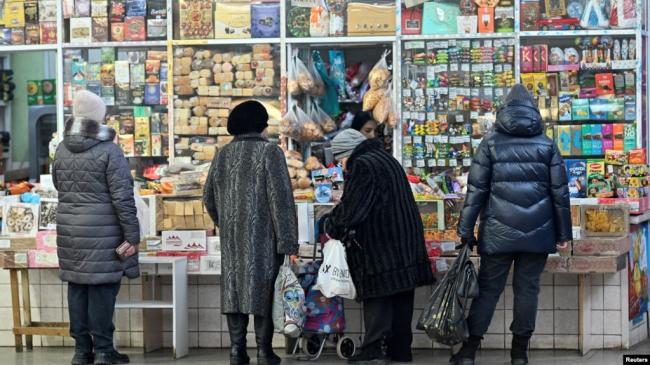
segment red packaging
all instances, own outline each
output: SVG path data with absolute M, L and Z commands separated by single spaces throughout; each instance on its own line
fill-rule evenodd
M 541 72 L 541 50 L 539 45 L 534 45 L 533 48 L 533 71 L 537 73 L 537 72 Z
M 478 33 L 494 33 L 494 7 L 478 7 Z
M 115 42 L 121 42 L 125 40 L 125 24 L 123 23 L 111 23 L 111 40 Z
M 56 22 L 40 22 L 40 40 L 41 44 L 57 44 L 57 26 Z
M 614 78 L 612 73 L 600 73 L 595 75 L 596 91 L 596 95 L 613 95 L 615 90 L 614 85 Z
M 68 107 L 72 106 L 73 102 L 72 87 L 70 82 L 65 82 L 63 86 L 64 96 L 64 106 Z
M 142 41 L 146 40 L 146 23 L 144 17 L 134 16 L 136 17 L 126 17 L 124 37 L 126 41 Z
M 628 158 L 629 164 L 646 164 L 647 162 L 646 153 L 646 149 L 644 148 L 640 148 L 640 149 L 629 150 L 629 156 Z
M 531 46 L 523 46 L 521 49 L 521 72 L 524 73 L 530 73 L 534 71 L 533 58 L 533 47 Z
M 540 57 L 540 62 L 539 67 L 540 67 L 539 71 L 542 72 L 546 72 L 548 68 L 548 45 L 543 44 L 545 45 L 539 45 Z
M 421 34 L 422 22 L 422 8 L 418 7 L 408 8 L 403 7 L 401 14 L 401 28 L 402 34 L 409 35 L 417 35 Z
M 614 124 L 613 127 L 614 138 L 613 145 L 613 149 L 616 150 L 624 150 L 624 124 Z

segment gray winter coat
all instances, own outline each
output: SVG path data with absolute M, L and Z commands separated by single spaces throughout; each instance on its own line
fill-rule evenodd
M 114 143 L 115 131 L 108 127 L 87 119 L 76 118 L 66 121 L 64 142 L 58 145 L 54 161 L 52 174 L 59 201 L 57 216 L 57 241 L 61 280 L 78 284 L 102 284 L 119 282 L 124 274 L 131 279 L 139 276 L 137 255 L 121 262 L 115 250 L 122 242 L 127 241 L 134 244 L 140 244 L 139 226 L 133 192 L 133 182 L 128 164 L 119 146 Z
M 204 191 L 204 203 L 215 224 L 219 227 L 222 253 L 221 307 L 223 313 L 241 313 L 262 316 L 270 315 L 274 283 L 283 255 L 296 253 L 298 249 L 297 239 L 297 219 L 288 170 L 282 150 L 277 145 L 270 143 L 259 135 L 244 135 L 237 138 L 218 152 L 213 161 Z

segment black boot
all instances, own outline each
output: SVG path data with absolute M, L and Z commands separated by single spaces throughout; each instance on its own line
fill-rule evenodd
M 383 340 L 369 345 L 365 345 L 361 350 L 361 354 L 355 355 L 348 359 L 348 364 L 361 365 L 386 365 L 390 364 L 390 359 L 387 354 L 387 348 L 385 339 Z
M 257 365 L 277 365 L 281 363 L 281 358 L 273 352 L 272 343 L 274 327 L 271 316 L 262 317 L 255 315 L 255 331 L 257 347 Z
M 250 363 L 250 359 L 246 351 L 246 338 L 248 322 L 249 318 L 248 315 L 242 314 L 227 314 L 227 321 L 231 342 L 230 365 L 246 365 Z
M 450 362 L 454 363 L 457 365 L 474 365 L 475 355 L 478 348 L 483 337 L 475 336 L 470 336 L 463 344 L 462 348 L 460 349 L 458 353 L 453 356 Z
M 84 365 L 93 364 L 94 362 L 94 355 L 92 352 L 90 353 L 75 352 L 75 353 L 72 360 L 71 361 L 71 365 Z
M 131 361 L 128 356 L 124 354 L 122 354 L 115 350 L 107 352 L 99 352 L 95 354 L 94 363 L 96 365 L 102 365 L 123 364 L 127 364 Z
M 529 344 L 530 337 L 524 336 L 520 336 L 514 335 L 512 339 L 511 356 L 511 365 L 528 365 L 528 359 L 527 352 Z

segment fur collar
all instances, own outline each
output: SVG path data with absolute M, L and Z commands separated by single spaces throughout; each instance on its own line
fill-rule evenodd
M 347 169 L 351 170 L 354 163 L 357 159 L 367 153 L 375 151 L 381 151 L 385 152 L 383 148 L 383 145 L 381 141 L 377 139 L 370 139 L 372 140 L 367 140 L 358 145 L 353 151 L 350 157 L 347 162 Z
M 74 136 L 81 136 L 101 141 L 112 141 L 115 137 L 116 133 L 114 129 L 107 126 L 86 118 L 72 117 L 66 121 L 65 128 L 65 137 Z

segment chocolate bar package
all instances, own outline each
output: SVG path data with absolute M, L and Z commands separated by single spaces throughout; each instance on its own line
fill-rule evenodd
M 613 125 L 611 124 L 606 124 L 602 125 L 602 140 L 603 150 L 605 151 L 613 149 L 614 145 L 613 132 Z
M 109 36 L 108 32 L 109 30 L 108 22 L 108 18 L 104 17 L 102 18 L 98 18 L 92 17 L 92 38 L 93 42 L 108 42 Z
M 124 18 L 126 14 L 126 9 L 125 0 L 110 0 L 110 7 L 109 16 L 112 22 L 123 22 Z
M 268 38 L 279 37 L 280 33 L 280 7 L 279 3 L 272 3 L 268 4 L 253 4 L 251 7 L 251 32 L 253 38 Z
M 156 134 L 152 133 L 151 138 L 151 156 L 162 156 L 162 137 L 160 134 Z
M 91 5 L 91 11 L 92 17 L 107 17 L 109 16 L 108 7 L 108 1 L 106 0 L 92 0 Z
M 571 146 L 572 142 L 571 135 L 571 127 L 569 126 L 561 125 L 557 127 L 557 143 L 559 151 L 562 156 L 567 156 L 571 155 Z
M 566 164 L 567 174 L 569 182 L 569 192 L 571 198 L 586 198 L 587 178 L 586 160 L 566 160 Z
M 4 22 L 5 27 L 10 28 L 24 28 L 25 24 L 25 15 L 24 2 L 9 2 L 5 1 L 4 10 Z
M 592 137 L 591 125 L 589 124 L 583 124 L 582 127 L 582 135 L 583 143 L 582 141 L 583 154 L 586 155 L 592 155 L 592 148 L 593 144 Z
M 130 92 L 130 88 L 128 83 L 116 83 L 115 90 L 115 101 L 116 105 L 122 106 L 126 106 L 131 105 Z
M 148 83 L 145 85 L 144 100 L 144 105 L 158 105 L 160 102 L 160 83 Z
M 624 151 L 626 151 L 627 152 L 636 148 L 637 137 L 636 136 L 636 125 L 634 124 L 625 124 L 624 127 Z
M 592 150 L 591 154 L 594 155 L 600 155 L 604 154 L 603 146 L 602 141 L 602 125 L 597 124 L 593 124 L 591 128 L 592 138 L 592 145 L 591 150 Z
M 101 80 L 102 86 L 109 87 L 113 87 L 115 83 L 115 73 L 114 75 L 115 69 L 115 65 L 112 63 L 108 64 L 102 64 L 101 69 Z
M 581 125 L 571 125 L 571 154 L 575 156 L 580 156 L 583 154 L 582 143 L 582 129 Z
M 91 15 L 91 11 L 90 0 L 75 0 L 74 5 L 75 3 L 75 17 L 90 17 Z
M 102 86 L 101 89 L 101 95 L 102 99 L 107 106 L 114 106 L 115 104 L 115 93 L 114 86 Z
M 87 44 L 92 42 L 92 19 L 89 17 L 77 17 L 70 19 L 70 43 L 77 44 Z
M 126 84 L 130 83 L 130 66 L 127 60 L 122 60 L 120 61 L 115 61 L 115 82 L 118 84 Z
M 133 84 L 144 84 L 145 82 L 145 65 L 143 64 L 131 64 L 130 67 L 130 83 Z
M 133 134 L 125 135 L 120 134 L 118 138 L 118 142 L 121 148 L 124 153 L 125 157 L 134 157 L 134 138 Z
M 147 19 L 147 38 L 150 40 L 156 40 L 165 39 L 167 35 L 167 19 Z
M 146 0 L 126 0 L 126 17 L 145 17 L 147 14 L 146 4 Z
M 38 5 L 38 3 L 34 2 L 25 2 L 24 5 L 24 11 L 25 23 L 28 24 L 34 24 L 39 22 Z
M 115 42 L 121 42 L 125 40 L 125 23 L 121 22 L 116 22 L 118 23 L 111 23 L 111 40 Z
M 146 80 L 147 83 L 160 83 L 160 72 L 161 62 L 158 60 L 146 60 L 145 66 Z
M 119 121 L 119 134 L 133 134 L 135 131 L 135 122 L 134 118 L 131 114 L 127 113 L 122 113 L 124 114 L 120 114 Z
M 145 18 L 141 16 L 127 16 L 125 19 L 125 41 L 144 41 L 146 38 L 146 31 Z
M 145 85 L 143 84 L 130 84 L 131 97 L 131 101 L 133 105 L 143 105 L 144 103 L 144 99 Z
M 625 128 L 624 124 L 615 124 L 613 125 L 614 137 L 614 149 L 616 150 L 623 151 L 625 146 Z
M 25 28 L 25 44 L 28 45 L 35 45 L 40 43 L 40 28 L 38 24 L 28 24 Z
M 151 19 L 163 19 L 167 18 L 167 7 L 166 0 L 147 0 L 146 8 L 147 10 L 147 17 Z
M 40 22 L 39 27 L 40 25 L 40 44 L 57 44 L 57 22 Z
M 633 96 L 626 96 L 624 100 L 624 117 L 625 121 L 632 121 L 636 120 L 636 103 L 635 99 L 637 99 Z
M 159 113 L 152 113 L 150 118 L 151 132 L 153 134 L 158 134 L 162 133 L 162 125 L 161 114 Z

